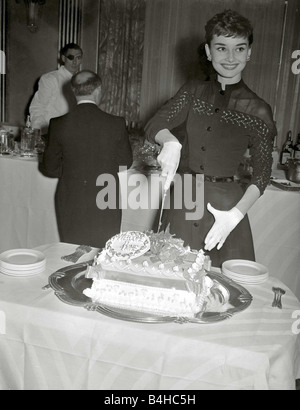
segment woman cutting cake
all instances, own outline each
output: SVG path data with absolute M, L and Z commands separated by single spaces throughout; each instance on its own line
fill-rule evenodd
M 273 138 L 277 134 L 270 106 L 249 89 L 242 79 L 242 73 L 251 55 L 251 47 L 253 40 L 253 30 L 250 21 L 232 10 L 227 10 L 214 16 L 206 25 L 206 54 L 216 73 L 216 78 L 205 81 L 196 80 L 186 83 L 171 100 L 166 103 L 147 124 L 145 129 L 148 140 L 159 144 L 162 148 L 157 160 L 162 168 L 162 175 L 166 177 L 165 189 L 168 189 L 176 173 L 193 175 L 193 182 L 195 186 L 197 174 L 203 174 L 204 182 L 204 216 L 198 220 L 186 220 L 186 210 L 183 203 L 181 209 L 170 208 L 164 211 L 162 229 L 170 223 L 170 231 L 194 249 L 204 248 L 211 259 L 213 266 L 220 266 L 224 260 L 239 259 L 255 260 L 252 237 L 247 212 L 265 190 L 271 174 Z M 245 190 L 233 179 L 248 147 L 252 157 L 253 174 L 251 182 Z M 172 185 L 171 196 L 175 189 Z

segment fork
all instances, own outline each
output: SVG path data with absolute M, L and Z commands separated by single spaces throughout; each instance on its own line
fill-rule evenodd
M 76 250 L 72 254 L 64 256 L 61 257 L 61 259 L 66 261 L 76 263 L 84 254 L 89 253 L 92 249 L 93 248 L 87 245 L 81 245 L 76 248 Z
M 282 305 L 281 298 L 286 292 L 282 289 L 278 287 L 272 287 L 272 291 L 274 292 L 274 299 L 272 305 L 272 307 L 279 307 L 277 308 L 282 309 Z
M 282 304 L 281 300 L 282 296 L 286 293 L 283 289 L 279 288 L 278 289 L 278 308 L 282 309 Z
M 278 293 L 277 288 L 273 287 L 272 286 L 272 290 L 274 293 L 274 298 L 272 303 L 272 307 L 277 307 L 278 295 Z

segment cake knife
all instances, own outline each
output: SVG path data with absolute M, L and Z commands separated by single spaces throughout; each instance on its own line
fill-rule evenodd
M 159 233 L 162 223 L 162 217 L 164 208 L 165 198 L 166 200 L 167 191 L 168 190 L 164 189 L 164 193 L 163 195 L 161 207 L 159 221 L 158 226 L 157 233 Z
M 157 233 L 159 233 L 161 225 L 162 225 L 162 218 L 164 207 L 166 196 L 169 189 L 174 178 L 175 174 L 172 175 L 171 179 L 169 175 L 167 175 L 164 186 L 163 191 L 162 206 L 161 204 L 160 216 L 159 220 Z M 176 168 L 177 170 L 177 167 Z

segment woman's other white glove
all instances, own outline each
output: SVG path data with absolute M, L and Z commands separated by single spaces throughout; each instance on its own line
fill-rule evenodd
M 160 165 L 162 169 L 161 175 L 167 178 L 164 185 L 164 189 L 166 192 L 169 188 L 173 180 L 177 170 L 180 160 L 181 150 L 182 146 L 179 142 L 173 141 L 168 141 L 163 144 L 163 148 L 157 158 L 157 160 Z
M 212 213 L 215 219 L 215 223 L 214 224 L 208 233 L 205 239 L 205 245 L 204 249 L 209 251 L 213 249 L 218 243 L 217 249 L 220 250 L 228 236 L 231 232 L 238 224 L 242 220 L 244 216 L 239 210 L 235 207 L 228 211 L 221 211 L 214 208 L 208 202 L 207 207 L 208 211 Z

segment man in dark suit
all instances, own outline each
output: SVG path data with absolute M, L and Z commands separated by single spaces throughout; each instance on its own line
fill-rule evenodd
M 71 82 L 72 89 L 77 99 L 77 106 L 66 115 L 51 119 L 49 127 L 49 142 L 44 154 L 42 169 L 47 176 L 59 178 L 56 194 L 56 210 L 61 242 L 90 245 L 96 247 L 104 247 L 106 241 L 112 236 L 120 232 L 121 214 L 119 207 L 119 183 L 117 174 L 120 166 L 130 167 L 132 160 L 132 153 L 124 118 L 105 113 L 98 106 L 101 99 L 101 79 L 96 73 L 84 69 L 73 76 Z M 105 203 L 99 203 L 97 197 L 102 189 L 107 191 L 107 209 L 100 209 L 105 207 Z M 97 186 L 97 180 L 100 176 L 101 180 L 114 181 L 114 183 L 107 183 L 105 187 Z M 110 179 L 106 179 L 104 175 L 109 175 Z

